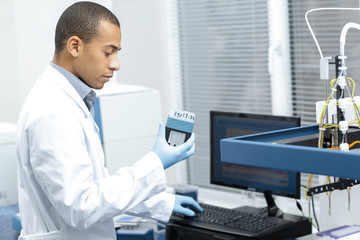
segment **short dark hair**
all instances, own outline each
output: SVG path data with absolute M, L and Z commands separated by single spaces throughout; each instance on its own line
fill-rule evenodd
M 72 36 L 77 36 L 86 43 L 89 43 L 92 39 L 94 37 L 98 35 L 100 21 L 104 20 L 120 27 L 120 24 L 116 16 L 109 10 L 103 6 L 99 4 L 92 2 L 85 2 L 78 2 L 72 5 L 65 10 L 59 19 L 56 27 L 55 34 L 55 54 L 61 53 L 65 46 L 68 39 Z

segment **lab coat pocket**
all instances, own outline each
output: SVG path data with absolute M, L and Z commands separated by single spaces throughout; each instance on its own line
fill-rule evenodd
M 63 238 L 63 231 L 59 230 L 60 231 L 55 231 L 47 233 L 38 234 L 25 236 L 22 236 L 18 239 L 21 240 L 62 240 Z

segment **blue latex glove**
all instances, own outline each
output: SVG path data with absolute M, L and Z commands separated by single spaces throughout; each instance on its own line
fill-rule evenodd
M 179 195 L 175 195 L 175 203 L 174 207 L 173 212 L 178 213 L 180 213 L 190 217 L 195 216 L 195 214 L 194 210 L 197 211 L 202 212 L 203 210 L 203 208 L 192 198 L 187 196 Z
M 188 158 L 189 157 L 194 154 L 195 148 L 195 135 L 196 134 L 192 133 L 190 138 L 184 143 L 178 146 L 172 146 L 167 143 L 165 135 L 165 128 L 164 124 L 160 123 L 159 126 L 159 130 L 157 140 L 153 148 L 152 147 L 152 151 L 158 155 L 163 164 L 164 169 L 166 169 L 176 163 L 183 160 Z

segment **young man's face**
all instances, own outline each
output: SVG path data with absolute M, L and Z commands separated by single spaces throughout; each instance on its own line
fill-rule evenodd
M 99 28 L 99 35 L 93 38 L 90 43 L 85 44 L 83 49 L 76 62 L 76 71 L 75 75 L 83 81 L 90 87 L 95 89 L 99 89 L 103 88 L 104 84 L 110 80 L 114 73 L 116 71 L 120 68 L 117 54 L 121 47 L 121 32 L 119 27 L 113 24 L 106 21 L 101 21 Z

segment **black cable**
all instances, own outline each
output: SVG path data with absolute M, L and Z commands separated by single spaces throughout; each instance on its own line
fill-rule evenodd
M 305 217 L 301 204 L 296 200 L 296 203 L 297 207 L 301 212 L 304 217 Z
M 308 219 L 308 220 L 312 225 L 313 226 L 317 229 L 319 229 L 318 226 L 315 225 L 312 221 L 310 217 L 306 217 L 303 211 L 301 204 L 296 200 L 296 204 L 298 208 L 301 212 L 303 216 L 304 217 Z
M 316 225 L 312 222 L 310 216 L 309 218 L 309 222 L 319 231 L 320 231 L 319 229 L 319 225 L 317 220 L 314 206 L 314 200 L 312 196 L 311 199 L 312 197 L 312 202 L 313 212 L 314 218 L 316 222 Z M 304 217 L 305 217 L 301 204 L 296 200 L 296 203 L 297 207 L 301 212 Z M 308 187 L 304 185 L 300 185 L 301 187 L 306 188 Z
M 311 196 L 312 200 L 312 205 L 314 218 L 316 223 L 316 227 L 319 232 L 320 230 L 318 222 L 315 211 L 314 202 L 314 198 L 312 197 Z

